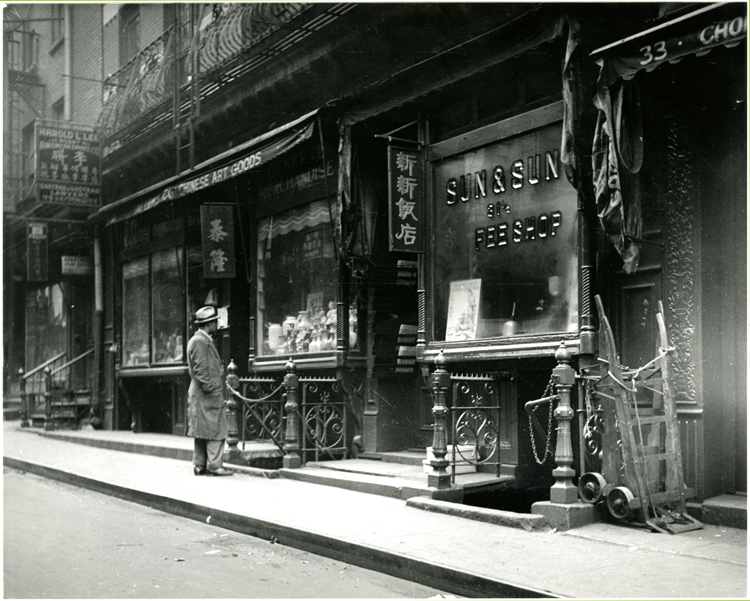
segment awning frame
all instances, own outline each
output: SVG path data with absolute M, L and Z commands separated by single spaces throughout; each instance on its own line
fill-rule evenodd
M 223 162 L 230 162 L 240 159 L 242 154 L 250 154 L 264 143 L 277 138 L 281 139 L 284 134 L 304 125 L 306 128 L 315 126 L 320 109 L 316 109 L 300 117 L 215 156 L 175 176 L 168 178 L 123 198 L 103 206 L 88 218 L 94 221 L 106 220 L 106 225 L 109 226 L 152 209 L 164 202 L 187 196 L 194 192 L 189 192 L 173 197 L 166 193 L 181 183 L 188 182 L 208 173 L 211 169 L 220 167 Z M 268 163 L 264 161 L 243 172 L 244 174 Z M 305 133 L 306 129 L 301 128 L 291 136 Z M 290 135 L 293 145 L 307 138 L 303 136 L 295 142 Z M 143 201 L 150 195 L 154 195 L 149 200 L 138 204 L 139 200 Z

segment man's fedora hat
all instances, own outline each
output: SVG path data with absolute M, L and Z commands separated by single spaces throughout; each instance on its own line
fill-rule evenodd
M 218 312 L 215 306 L 206 306 L 196 311 L 195 315 L 195 319 L 194 324 L 199 325 L 204 324 L 214 320 L 218 319 Z

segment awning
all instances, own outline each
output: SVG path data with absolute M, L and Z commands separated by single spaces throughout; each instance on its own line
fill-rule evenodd
M 317 109 L 291 122 L 277 128 L 214 157 L 177 176 L 165 180 L 129 196 L 104 206 L 90 218 L 94 220 L 106 220 L 105 225 L 109 226 L 148 211 L 164 202 L 178 199 L 261 167 L 312 136 L 318 111 Z
M 663 63 L 676 63 L 686 56 L 693 54 L 700 56 L 719 46 L 733 47 L 739 44 L 747 35 L 748 22 L 746 2 L 730 2 L 704 5 L 700 8 L 661 24 L 595 50 L 590 54 L 601 67 L 600 83 L 611 85 L 619 78 L 627 80 L 632 79 L 639 70 L 651 71 Z

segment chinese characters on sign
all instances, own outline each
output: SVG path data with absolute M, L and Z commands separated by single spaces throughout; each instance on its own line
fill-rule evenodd
M 202 205 L 200 209 L 201 215 L 202 249 L 203 255 L 203 272 L 205 278 L 233 278 L 236 274 L 233 216 L 233 207 L 229 205 Z
M 420 253 L 424 251 L 424 220 L 423 216 L 424 178 L 420 152 L 416 150 L 390 146 L 388 150 L 389 182 L 389 250 L 396 251 Z
M 100 178 L 101 170 L 99 140 L 93 128 L 81 125 L 63 127 L 47 125 L 39 121 L 35 126 L 37 199 L 43 203 L 65 204 L 85 207 L 100 205 Z
M 44 282 L 48 280 L 48 235 L 47 224 L 42 222 L 29 222 L 27 225 L 27 278 L 29 282 Z

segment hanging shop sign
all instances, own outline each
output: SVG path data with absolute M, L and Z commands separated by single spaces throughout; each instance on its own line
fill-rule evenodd
M 76 256 L 64 255 L 61 257 L 62 267 L 62 275 L 89 275 L 93 273 L 93 263 L 90 256 Z
M 48 279 L 48 227 L 46 223 L 40 222 L 29 222 L 27 225 L 27 278 L 29 282 L 46 282 Z
M 200 206 L 201 220 L 201 229 L 203 261 L 203 273 L 205 278 L 234 278 L 236 274 L 235 247 L 233 217 L 233 205 L 223 205 L 209 204 Z
M 36 170 L 36 195 L 38 202 L 85 207 L 99 206 L 101 195 L 101 156 L 98 135 L 92 127 L 84 125 L 55 122 L 38 121 L 35 126 Z
M 394 146 L 388 146 L 388 184 L 389 218 L 389 250 L 394 251 L 420 253 L 424 251 L 424 211 L 423 204 L 425 180 L 420 150 Z
M 641 68 L 650 71 L 662 64 L 668 62 L 674 63 L 691 54 L 702 55 L 719 46 L 734 47 L 747 37 L 748 20 L 746 3 L 729 3 L 704 5 L 693 12 L 598 49 L 592 53 L 602 67 L 602 80 L 609 86 L 619 77 L 630 80 Z

